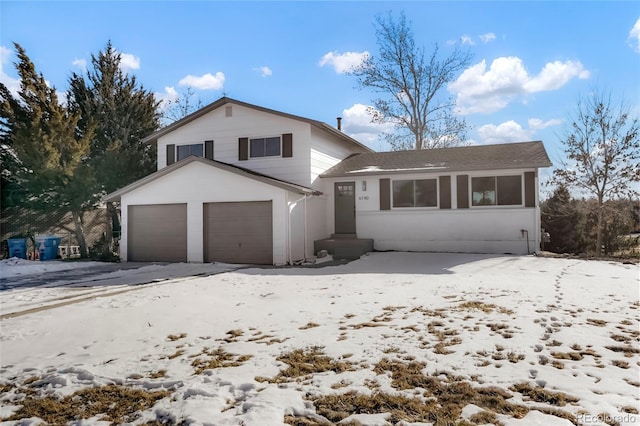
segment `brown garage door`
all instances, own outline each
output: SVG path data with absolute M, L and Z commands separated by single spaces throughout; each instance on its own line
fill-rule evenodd
M 187 204 L 166 204 L 162 205 L 129 205 L 128 210 L 128 261 L 187 262 Z
M 204 262 L 244 263 L 253 264 L 273 264 L 272 204 L 271 200 L 262 202 L 242 202 L 208 203 L 204 204 Z

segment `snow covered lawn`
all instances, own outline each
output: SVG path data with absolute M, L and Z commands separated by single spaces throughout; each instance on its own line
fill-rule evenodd
M 640 358 L 639 265 L 580 260 L 509 256 L 409 253 L 373 253 L 347 265 L 318 268 L 241 269 L 210 276 L 181 277 L 143 285 L 119 287 L 117 292 L 91 294 L 100 287 L 64 286 L 43 288 L 17 287 L 1 292 L 0 419 L 15 419 L 2 424 L 30 424 L 23 418 L 46 414 L 45 402 L 56 401 L 68 411 L 67 420 L 80 419 L 79 408 L 88 408 L 95 399 L 106 400 L 104 408 L 85 412 L 83 425 L 104 423 L 226 425 L 314 425 L 338 423 L 377 425 L 500 423 L 506 425 L 639 424 Z M 140 403 L 126 414 L 112 412 L 134 401 Z

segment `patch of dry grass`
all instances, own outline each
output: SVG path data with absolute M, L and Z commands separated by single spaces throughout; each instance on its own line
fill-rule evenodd
M 512 315 L 514 312 L 513 310 L 503 307 L 498 306 L 494 304 L 489 304 L 484 302 L 478 301 L 468 301 L 462 303 L 457 306 L 458 310 L 476 310 L 481 311 L 485 313 L 492 313 L 495 309 L 500 313 L 508 315 Z
M 114 425 L 132 422 L 138 417 L 138 413 L 154 406 L 156 402 L 168 396 L 171 392 L 165 391 L 156 391 L 152 392 L 115 385 L 106 386 L 84 389 L 77 391 L 73 394 L 60 399 L 52 397 L 40 397 L 33 395 L 28 395 L 20 402 L 21 408 L 11 416 L 2 420 L 13 421 L 33 417 L 37 417 L 49 424 L 58 425 L 98 416 L 101 420 L 110 422 Z
M 185 333 L 182 333 L 178 334 L 172 334 L 168 336 L 167 335 L 167 340 L 172 341 L 176 341 L 187 337 L 187 334 Z
M 573 404 L 579 401 L 579 398 L 567 394 L 562 392 L 552 392 L 539 387 L 534 387 L 529 384 L 524 382 L 513 385 L 508 389 L 519 393 L 533 401 L 538 402 L 545 403 L 556 406 L 564 406 L 568 403 Z
M 277 360 L 285 363 L 289 366 L 284 370 L 280 371 L 276 376 L 270 379 L 263 377 L 256 377 L 256 381 L 275 383 L 280 383 L 289 381 L 312 374 L 321 373 L 332 371 L 336 373 L 340 373 L 353 369 L 353 363 L 346 361 L 338 361 L 324 354 L 323 347 L 318 346 L 314 346 L 304 349 L 297 349 L 293 351 L 279 356 Z
M 586 320 L 588 324 L 593 325 L 600 327 L 604 327 L 607 323 L 607 321 L 601 320 L 599 319 L 587 318 L 587 320 Z
M 225 350 L 219 347 L 218 349 L 212 350 L 205 349 L 199 354 L 195 356 L 196 358 L 191 364 L 195 370 L 195 374 L 201 374 L 206 370 L 210 369 L 234 367 L 239 366 L 253 357 L 250 355 L 238 355 L 226 352 Z
M 298 328 L 301 330 L 306 330 L 312 328 L 319 327 L 320 325 L 314 322 L 309 322 L 305 325 Z

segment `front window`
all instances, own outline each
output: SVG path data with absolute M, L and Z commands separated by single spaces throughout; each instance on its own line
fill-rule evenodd
M 264 157 L 281 156 L 281 144 L 280 137 L 269 137 L 267 138 L 258 138 L 250 139 L 250 157 L 254 158 L 259 157 Z
M 522 200 L 521 175 L 508 176 L 474 177 L 471 179 L 472 183 L 472 206 L 501 205 L 522 205 Z
M 437 179 L 423 179 L 421 180 L 393 180 L 393 208 L 412 207 L 437 207 Z
M 203 144 L 199 143 L 201 144 L 179 145 L 177 147 L 177 162 L 191 155 L 200 157 L 204 157 L 204 153 Z

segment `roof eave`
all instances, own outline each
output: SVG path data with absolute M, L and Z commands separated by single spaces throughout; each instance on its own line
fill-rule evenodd
M 320 178 L 338 178 L 364 176 L 389 175 L 406 174 L 435 173 L 467 172 L 497 170 L 508 170 L 515 169 L 542 168 L 552 166 L 552 163 L 549 163 L 537 165 L 520 165 L 508 167 L 483 167 L 466 168 L 462 167 L 452 167 L 435 169 L 407 169 L 379 170 L 373 171 L 333 173 L 331 174 L 321 174 Z

